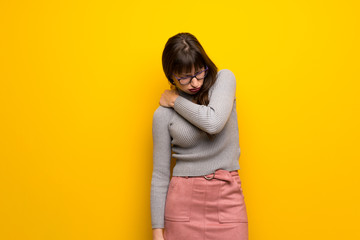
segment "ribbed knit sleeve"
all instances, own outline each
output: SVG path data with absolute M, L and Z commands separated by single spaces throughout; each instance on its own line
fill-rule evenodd
M 151 214 L 152 228 L 164 228 L 164 220 L 165 204 L 170 178 L 171 147 L 171 138 L 168 127 L 171 114 L 174 110 L 159 106 L 155 111 L 153 115 L 152 127 L 153 145 L 153 168 L 151 184 Z
M 236 82 L 235 75 L 228 69 L 223 69 L 218 72 L 217 79 L 213 86 L 212 93 L 209 102 L 207 106 L 194 103 L 187 99 L 182 96 L 178 96 L 175 101 L 173 107 L 175 111 L 187 120 L 202 130 L 210 134 L 215 134 L 220 132 L 224 127 L 229 118 L 233 107 L 233 103 L 235 98 L 236 92 Z

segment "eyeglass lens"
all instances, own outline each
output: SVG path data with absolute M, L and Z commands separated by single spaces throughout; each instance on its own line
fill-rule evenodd
M 179 79 L 180 84 L 184 85 L 189 83 L 193 77 L 191 76 L 187 76 Z M 205 68 L 204 70 L 201 71 L 194 76 L 199 80 L 203 79 L 206 75 L 207 72 Z

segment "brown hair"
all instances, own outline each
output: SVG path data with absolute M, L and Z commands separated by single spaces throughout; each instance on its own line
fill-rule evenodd
M 193 65 L 196 71 L 205 65 L 208 67 L 208 72 L 204 80 L 203 84 L 201 88 L 194 96 L 194 102 L 201 105 L 208 105 L 209 101 L 209 95 L 208 97 L 209 90 L 214 83 L 215 83 L 218 70 L 216 66 L 210 59 L 203 48 L 200 43 L 195 36 L 189 33 L 185 32 L 181 32 L 169 38 L 165 45 L 162 56 L 162 64 L 164 72 L 169 82 L 173 85 L 175 85 L 171 75 L 186 72 L 191 72 Z M 207 133 L 210 138 L 211 135 Z

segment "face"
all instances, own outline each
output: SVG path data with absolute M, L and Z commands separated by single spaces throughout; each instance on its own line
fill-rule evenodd
M 189 94 L 193 95 L 197 93 L 201 88 L 203 84 L 204 79 L 198 80 L 197 78 L 193 77 L 188 84 L 184 85 L 180 84 L 178 80 L 173 76 L 173 80 L 177 88 Z M 197 71 L 195 71 L 194 65 L 192 68 L 192 71 L 188 73 L 174 74 L 178 79 L 181 78 L 188 76 L 192 76 L 201 71 L 202 70 L 206 69 L 203 67 Z M 191 90 L 196 90 L 199 89 L 198 91 L 193 91 Z

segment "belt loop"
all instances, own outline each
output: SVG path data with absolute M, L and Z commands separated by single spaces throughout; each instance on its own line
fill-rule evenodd
M 188 179 L 188 176 L 186 176 L 186 179 Z

